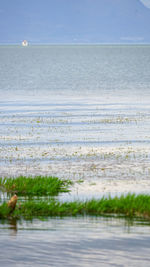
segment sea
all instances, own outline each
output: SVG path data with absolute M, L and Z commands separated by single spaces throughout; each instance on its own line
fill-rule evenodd
M 150 45 L 30 45 L 26 47 L 11 45 L 4 46 L 0 45 L 0 177 L 34 176 L 39 175 L 56 176 L 60 178 L 70 179 L 75 183 L 70 193 L 60 195 L 59 199 L 63 201 L 74 200 L 84 200 L 112 195 L 112 196 L 130 193 L 150 193 Z M 150 258 L 149 254 L 150 230 L 149 223 L 140 221 L 129 222 L 122 218 L 87 217 L 74 218 L 57 218 L 49 219 L 44 222 L 36 220 L 32 222 L 0 222 L 0 265 L 5 266 L 92 266 L 135 266 L 148 265 Z

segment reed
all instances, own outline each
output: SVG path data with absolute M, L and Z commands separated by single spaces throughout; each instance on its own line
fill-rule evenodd
M 19 176 L 21 177 L 13 178 L 0 178 L 0 186 L 3 190 L 4 191 L 11 194 L 16 194 L 19 196 L 31 196 L 29 197 L 36 196 L 53 196 L 57 195 L 62 192 L 68 192 L 69 190 L 69 185 L 71 185 L 71 181 L 67 180 L 62 180 L 56 177 L 49 177 L 43 176 L 45 177 L 39 176 L 33 177 L 29 177 Z
M 17 205 L 16 209 L 11 216 L 18 218 L 32 219 L 33 218 L 53 216 L 65 216 L 88 215 L 94 215 L 99 216 L 109 214 L 113 215 L 114 214 L 121 215 L 132 218 L 135 217 L 141 217 L 145 218 L 150 219 L 150 195 L 141 195 L 129 194 L 125 196 L 123 195 L 120 197 L 116 197 L 102 198 L 98 200 L 93 199 L 85 202 L 80 201 L 68 202 L 62 203 L 53 199 L 49 200 L 38 200 L 40 201 L 32 200 L 28 200 Z M 0 207 L 0 218 L 6 218 L 8 214 L 8 211 L 6 203 L 3 203 Z

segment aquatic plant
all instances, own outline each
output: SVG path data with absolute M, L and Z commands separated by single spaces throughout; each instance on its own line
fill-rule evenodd
M 51 196 L 58 195 L 58 193 L 63 192 L 68 192 L 69 190 L 69 186 L 73 183 L 69 180 L 62 180 L 56 177 L 51 177 L 43 176 L 45 177 L 39 176 L 33 177 L 29 177 L 19 176 L 21 177 L 13 178 L 0 178 L 0 185 L 6 193 L 16 194 L 19 196 Z
M 52 216 L 64 216 L 87 215 L 94 215 L 98 216 L 111 214 L 111 215 L 115 214 L 124 216 L 132 218 L 135 217 L 141 217 L 145 218 L 150 219 L 150 195 L 141 195 L 129 194 L 125 196 L 123 195 L 119 197 L 113 197 L 115 198 L 110 197 L 108 198 L 104 197 L 98 200 L 93 199 L 88 201 L 82 201 L 66 202 L 62 203 L 58 201 L 53 199 L 49 200 L 38 200 L 40 201 L 32 200 L 28 200 L 18 204 L 15 210 L 11 216 L 18 218 L 34 218 Z M 0 207 L 0 218 L 6 218 L 8 215 L 8 206 L 4 202 Z
M 8 218 L 10 213 L 10 209 L 7 204 L 8 203 L 2 203 L 4 204 L 0 205 L 0 219 Z

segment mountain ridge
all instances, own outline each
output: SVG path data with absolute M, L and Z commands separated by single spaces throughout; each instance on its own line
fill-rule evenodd
M 150 32 L 149 28 L 150 22 L 150 10 L 139 0 L 60 0 L 44 0 L 44 2 L 41 0 L 28 0 L 24 1 L 20 0 L 13 0 L 13 4 L 8 0 L 6 0 L 0 10 L 0 26 L 1 28 L 0 43 L 15 43 L 20 42 L 24 39 L 27 39 L 31 43 L 150 43 Z

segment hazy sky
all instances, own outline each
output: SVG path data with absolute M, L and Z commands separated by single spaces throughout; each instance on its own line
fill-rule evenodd
M 27 39 L 31 43 L 109 43 L 128 42 L 135 43 L 139 42 L 150 43 L 150 0 L 0 0 L 0 43 L 21 43 L 22 39 Z
M 150 0 L 139 0 L 148 8 L 150 8 Z

